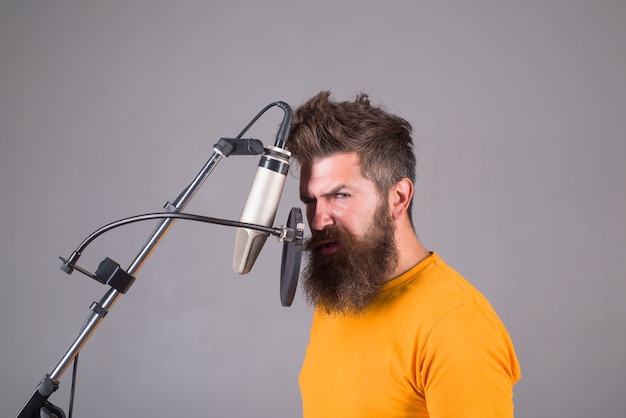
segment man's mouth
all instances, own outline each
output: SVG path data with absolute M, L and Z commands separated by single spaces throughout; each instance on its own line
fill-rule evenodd
M 339 241 L 331 240 L 327 241 L 325 241 L 321 243 L 319 247 L 319 252 L 320 250 L 321 254 L 326 255 L 332 254 L 340 250 L 340 245 Z

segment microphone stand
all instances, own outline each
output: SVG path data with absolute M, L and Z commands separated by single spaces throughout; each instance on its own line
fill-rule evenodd
M 171 216 L 164 217 L 158 224 L 126 271 L 121 270 L 116 263 L 107 258 L 99 266 L 96 276 L 88 275 L 103 283 L 108 283 L 111 287 L 100 300 L 91 305 L 89 314 L 76 338 L 54 369 L 43 378 L 16 418 L 56 417 L 65 418 L 62 410 L 48 401 L 49 396 L 58 389 L 60 376 L 64 373 L 121 295 L 127 291 L 135 280 L 135 276 L 169 230 L 178 214 L 185 208 L 222 158 L 231 155 L 258 155 L 264 151 L 263 143 L 255 139 L 241 139 L 240 137 L 265 110 L 277 104 L 286 112 L 282 125 L 292 122 L 289 106 L 283 102 L 276 102 L 269 105 L 234 139 L 222 138 L 214 146 L 214 152 L 194 179 L 173 202 L 167 202 L 164 208 Z M 87 273 L 76 266 L 82 250 L 91 240 L 84 241 L 82 247 L 73 252 L 67 260 L 63 259 L 61 269 L 69 274 L 76 268 L 83 273 Z

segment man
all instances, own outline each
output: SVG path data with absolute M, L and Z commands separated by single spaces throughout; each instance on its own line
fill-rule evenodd
M 487 300 L 467 281 L 421 244 L 414 230 L 411 212 L 414 189 L 415 166 L 410 123 L 370 104 L 367 95 L 359 95 L 354 102 L 337 102 L 330 99 L 330 92 L 323 91 L 296 110 L 288 147 L 300 167 L 300 193 L 312 235 L 305 245 L 308 262 L 303 274 L 303 289 L 308 300 L 316 306 L 307 350 L 300 376 L 304 418 L 389 417 L 513 417 L 513 386 L 520 376 L 519 367 L 509 335 Z

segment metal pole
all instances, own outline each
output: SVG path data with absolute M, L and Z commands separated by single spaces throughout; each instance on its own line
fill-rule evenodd
M 46 405 L 48 397 L 58 388 L 59 380 L 91 336 L 122 293 L 112 287 L 105 294 L 98 303 L 94 302 L 91 307 L 91 312 L 85 321 L 78 335 L 52 372 L 44 377 L 19 414 L 17 418 L 32 418 L 40 416 L 40 409 Z M 218 163 L 225 156 L 216 147 L 212 155 L 195 178 L 172 203 L 168 202 L 165 206 L 166 210 L 173 213 L 181 212 L 191 200 Z M 131 264 L 127 271 L 131 276 L 135 276 L 147 260 L 173 224 L 174 218 L 166 218 L 161 220 L 147 240 Z

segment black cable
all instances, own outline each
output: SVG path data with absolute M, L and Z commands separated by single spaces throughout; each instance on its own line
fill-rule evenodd
M 251 127 L 266 111 L 275 106 L 281 106 L 282 102 L 275 102 L 269 104 L 258 113 L 248 124 L 235 138 L 240 139 Z
M 71 381 L 70 396 L 68 414 L 68 418 L 72 418 L 73 412 L 74 399 L 76 386 L 76 380 L 78 363 L 79 353 L 77 353 L 74 359 L 73 364 L 72 379 Z

